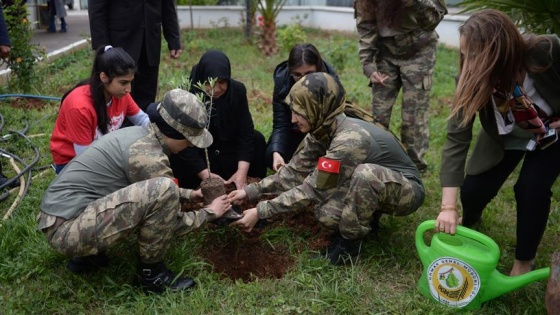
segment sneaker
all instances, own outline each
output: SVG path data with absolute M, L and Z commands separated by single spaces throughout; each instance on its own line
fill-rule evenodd
M 327 247 L 325 255 L 332 265 L 346 264 L 346 262 L 356 262 L 361 250 L 362 239 L 354 239 L 352 240 L 343 238 L 340 234 L 339 236 L 335 237 L 331 244 Z
M 140 264 L 139 273 L 139 277 L 140 285 L 146 293 L 155 293 L 159 294 L 164 292 L 167 288 L 176 292 L 193 288 L 196 284 L 192 278 L 188 277 L 177 277 L 166 267 L 164 263 L 160 262 L 161 263 L 149 264 Z
M 71 271 L 75 273 L 83 274 L 84 273 L 88 273 L 96 271 L 101 268 L 109 266 L 109 258 L 103 253 L 99 253 L 101 254 L 79 257 L 71 258 L 66 267 Z

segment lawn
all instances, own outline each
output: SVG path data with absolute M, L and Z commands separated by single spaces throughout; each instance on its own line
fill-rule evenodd
M 263 247 L 287 257 L 293 264 L 283 275 L 272 277 L 254 275 L 248 279 L 233 279 L 224 275 L 206 258 L 207 252 L 217 244 L 230 244 L 254 237 L 232 229 L 207 226 L 185 237 L 174 240 L 166 261 L 171 269 L 196 278 L 198 285 L 192 292 L 146 295 L 134 285 L 136 260 L 135 242 L 133 238 L 109 251 L 112 265 L 101 271 L 87 275 L 75 275 L 66 269 L 66 259 L 52 250 L 36 227 L 35 220 L 43 192 L 55 176 L 48 166 L 52 163 L 48 145 L 58 107 L 55 101 L 29 102 L 10 99 L 0 101 L 0 113 L 5 118 L 1 135 L 7 135 L 9 130 L 22 130 L 28 122 L 27 138 L 13 134 L 2 140 L 0 147 L 19 156 L 29 164 L 34 160 L 36 149 L 41 155 L 34 166 L 33 177 L 28 192 L 13 213 L 0 224 L 0 314 L 13 314 L 269 314 L 451 314 L 459 312 L 431 301 L 418 293 L 417 284 L 423 269 L 414 244 L 416 227 L 425 220 L 435 219 L 439 211 L 440 197 L 438 170 L 445 133 L 446 120 L 453 95 L 454 77 L 457 72 L 457 50 L 443 47 L 439 47 L 430 110 L 430 151 L 426 157 L 431 167 L 422 175 L 427 194 L 424 205 L 413 214 L 405 217 L 383 217 L 380 235 L 367 236 L 359 263 L 350 266 L 335 267 L 328 265 L 326 260 L 314 259 L 316 235 L 303 224 L 298 231 L 283 224 L 294 218 L 288 216 L 265 227 L 259 235 Z M 179 61 L 169 59 L 164 50 L 160 72 L 160 97 L 167 91 L 184 83 L 192 67 L 206 49 L 221 49 L 228 55 L 232 64 L 232 77 L 245 83 L 248 91 L 250 107 L 256 127 L 268 137 L 272 127 L 272 74 L 276 65 L 287 57 L 287 50 L 271 58 L 262 57 L 256 45 L 245 40 L 240 29 L 217 28 L 209 30 L 186 31 L 182 34 L 185 50 Z M 328 32 L 308 29 L 307 40 L 318 47 L 324 58 L 335 66 L 349 98 L 365 108 L 369 107 L 370 91 L 358 61 L 356 34 Z M 516 178 L 509 178 L 504 188 L 486 210 L 479 230 L 494 239 L 500 247 L 499 271 L 507 275 L 513 261 L 515 240 L 515 205 L 512 187 Z M 89 50 L 82 50 L 47 64 L 41 64 L 33 94 L 59 97 L 79 80 L 88 76 L 94 54 Z M 479 310 L 461 312 L 467 314 L 546 314 L 544 302 L 547 281 L 540 281 L 487 302 Z M 552 253 L 558 249 L 557 241 L 560 237 L 559 206 L 556 198 L 552 204 L 550 220 L 536 259 L 536 269 L 549 266 Z M 6 215 L 15 198 L 14 194 L 0 204 L 0 219 Z M 397 104 L 391 128 L 398 133 L 400 112 Z M 15 175 L 6 158 L 1 160 L 7 175 Z M 231 258 L 230 264 L 234 266 L 245 263 Z M 559 190 L 556 184 L 553 195 L 559 196 Z M 430 232 L 426 236 L 429 245 Z

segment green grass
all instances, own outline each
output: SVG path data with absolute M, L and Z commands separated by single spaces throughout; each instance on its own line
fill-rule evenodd
M 111 249 L 112 265 L 105 271 L 83 276 L 74 275 L 65 269 L 66 259 L 52 250 L 36 227 L 35 220 L 43 192 L 54 177 L 54 172 L 48 170 L 33 180 L 29 192 L 12 215 L 0 228 L 0 314 L 155 314 L 453 314 L 459 312 L 432 302 L 422 296 L 416 286 L 423 269 L 414 246 L 414 233 L 419 223 L 437 217 L 440 201 L 438 171 L 446 124 L 454 88 L 454 77 L 457 72 L 457 50 L 439 47 L 430 112 L 431 147 L 427 157 L 430 167 L 423 177 L 427 195 L 424 205 L 413 214 L 406 217 L 383 217 L 381 236 L 368 237 L 359 264 L 346 267 L 331 267 L 321 260 L 313 260 L 310 250 L 297 251 L 293 249 L 306 240 L 307 234 L 291 233 L 282 227 L 267 231 L 263 238 L 272 245 L 287 244 L 296 261 L 294 266 L 282 279 L 260 279 L 247 283 L 222 279 L 201 256 L 208 235 L 219 231 L 203 229 L 174 241 L 168 256 L 168 265 L 174 270 L 194 277 L 199 286 L 193 292 L 147 296 L 133 286 L 136 260 L 134 238 Z M 252 114 L 257 128 L 268 137 L 272 127 L 272 73 L 276 65 L 287 57 L 286 53 L 269 58 L 263 57 L 255 44 L 247 43 L 239 29 L 218 28 L 185 33 L 183 37 L 185 50 L 179 61 L 171 60 L 164 54 L 160 72 L 160 96 L 183 80 L 206 49 L 222 49 L 231 59 L 233 77 L 246 84 Z M 507 274 L 513 261 L 515 240 L 515 207 L 512 178 L 486 210 L 479 230 L 493 238 L 502 250 L 497 270 Z M 93 54 L 90 50 L 83 50 L 51 63 L 41 65 L 33 93 L 42 95 L 59 96 L 89 73 Z M 3 135 L 10 129 L 22 129 L 24 119 L 31 125 L 27 135 L 46 134 L 32 138 L 32 143 L 40 148 L 41 156 L 37 168 L 51 164 L 48 142 L 56 116 L 58 104 L 52 101 L 42 110 L 23 110 L 10 107 L 10 101 L 1 101 L 0 112 L 6 119 Z M 468 314 L 545 314 L 544 301 L 546 282 L 542 281 L 487 302 L 478 310 L 462 312 Z M 360 67 L 356 50 L 348 48 L 343 71 L 338 71 L 349 98 L 369 109 L 370 92 Z M 357 35 L 307 30 L 308 41 L 314 43 L 329 61 L 329 54 L 341 53 L 335 47 L 357 47 Z M 555 198 L 552 205 L 552 213 L 536 261 L 536 268 L 547 267 L 560 235 L 558 203 Z M 26 140 L 15 137 L 0 143 L 1 147 L 29 161 L 33 158 L 33 149 Z M 397 103 L 391 128 L 398 133 L 400 107 Z M 4 216 L 13 200 L 13 196 L 0 204 L 0 216 Z M 6 159 L 1 160 L 7 175 L 14 175 Z M 554 187 L 554 195 L 559 196 L 558 187 Z

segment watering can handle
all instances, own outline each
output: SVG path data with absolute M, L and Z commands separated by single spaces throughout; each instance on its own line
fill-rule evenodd
M 495 241 L 489 237 L 481 233 L 465 227 L 458 225 L 456 229 L 456 234 L 478 241 L 484 245 L 488 247 L 489 251 L 494 253 L 499 254 L 499 248 Z M 428 220 L 421 223 L 418 227 L 416 233 L 415 240 L 417 249 L 420 257 L 427 257 L 428 246 L 425 243 L 423 237 L 424 233 L 429 230 L 435 228 L 435 220 Z M 428 262 L 421 261 L 424 263 L 422 264 L 427 264 Z

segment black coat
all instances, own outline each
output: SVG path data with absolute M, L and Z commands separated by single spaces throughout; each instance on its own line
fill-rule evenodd
M 2 8 L 0 5 L 0 45 L 7 46 L 11 46 L 11 42 L 8 33 L 7 24 L 6 24 Z
M 143 42 L 146 49 L 147 59 L 150 66 L 159 66 L 161 50 L 161 36 L 162 30 L 170 50 L 177 50 L 181 47 L 178 21 L 175 0 L 88 0 L 88 10 L 92 43 L 93 50 L 103 45 L 111 45 L 124 48 L 137 63 L 139 59 Z
M 273 77 L 274 81 L 273 104 L 273 129 L 269 139 L 266 154 L 267 164 L 271 166 L 272 156 L 272 152 L 279 152 L 287 163 L 290 160 L 297 146 L 303 139 L 305 135 L 298 130 L 291 121 L 291 111 L 289 107 L 284 101 L 291 88 L 295 83 L 290 74 L 287 61 L 282 61 L 275 69 Z M 325 61 L 324 66 L 325 72 L 337 77 L 334 69 Z
M 192 68 L 190 79 L 192 83 L 191 92 L 195 94 L 204 93 L 195 86 L 197 82 L 204 83 L 209 77 L 228 80 L 228 90 L 223 96 L 214 100 L 209 129 L 213 137 L 213 143 L 208 149 L 211 165 L 211 171 L 227 179 L 237 170 L 237 161 L 252 162 L 255 151 L 255 137 L 253 120 L 248 106 L 247 91 L 244 84 L 231 78 L 231 68 L 229 60 L 222 51 L 210 50 L 203 55 L 199 63 Z M 207 168 L 203 149 L 193 148 L 187 148 L 179 153 L 180 158 L 194 175 Z M 205 95 L 204 100 L 208 104 L 210 98 Z

